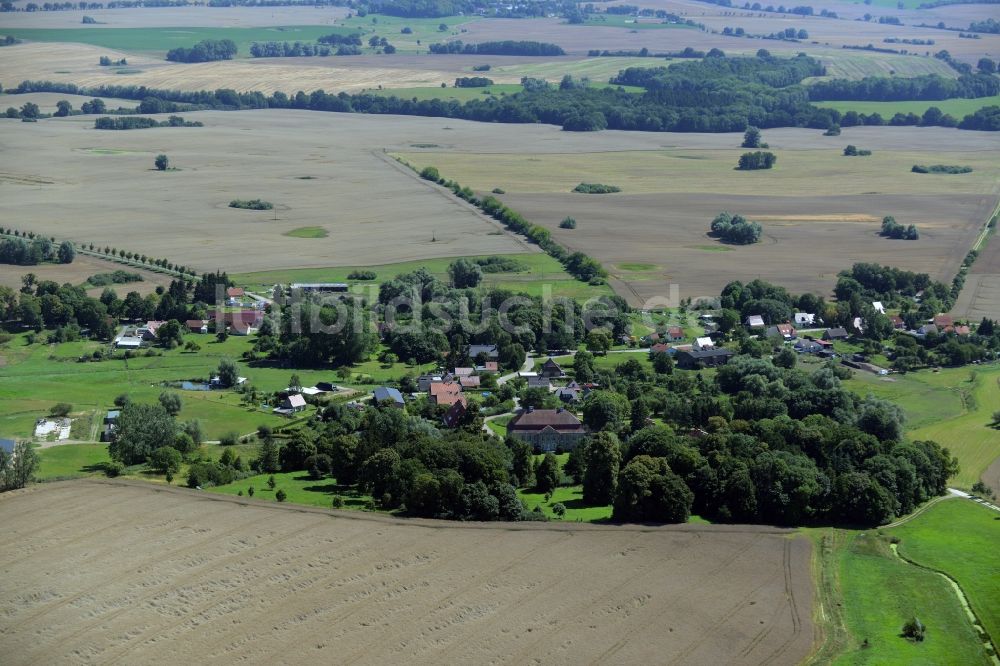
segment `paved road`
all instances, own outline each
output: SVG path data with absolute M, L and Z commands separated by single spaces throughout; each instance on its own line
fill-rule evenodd
M 498 384 L 504 384 L 518 376 L 518 372 L 530 372 L 534 366 L 535 360 L 535 356 L 527 355 L 523 365 L 518 371 L 499 377 L 497 381 Z

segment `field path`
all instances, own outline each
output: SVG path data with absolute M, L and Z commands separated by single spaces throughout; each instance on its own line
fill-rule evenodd
M 5 664 L 205 662 L 209 663 L 262 662 L 280 654 L 282 663 L 659 663 L 796 664 L 809 653 L 813 638 L 806 608 L 812 604 L 808 541 L 783 528 L 732 525 L 626 526 L 553 523 L 457 523 L 296 506 L 131 481 L 89 479 L 40 485 L 0 496 L 0 526 L 8 537 L 0 550 L 0 636 Z

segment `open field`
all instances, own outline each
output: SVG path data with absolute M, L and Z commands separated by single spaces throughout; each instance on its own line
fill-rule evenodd
M 995 237 L 996 233 L 994 228 L 983 240 L 979 247 L 979 256 L 966 275 L 966 282 L 952 309 L 954 315 L 973 321 L 980 320 L 984 317 L 1000 318 L 1000 244 Z M 1000 201 L 993 213 L 995 221 L 1000 214 Z
M 959 459 L 961 470 L 950 482 L 959 488 L 969 489 L 1000 456 L 1000 431 L 992 426 L 992 415 L 1000 401 L 1000 367 L 994 365 L 969 368 L 942 369 L 938 372 L 924 371 L 893 376 L 888 380 L 866 373 L 856 373 L 854 378 L 845 384 L 860 395 L 871 394 L 888 399 L 901 406 L 907 414 L 908 437 L 912 439 L 931 439 L 948 448 Z
M 669 660 L 692 663 L 798 663 L 809 651 L 812 640 L 808 541 L 773 528 L 696 526 L 656 528 L 533 524 L 446 524 L 294 507 L 121 482 L 74 481 L 4 495 L 3 525 L 9 537 L 0 548 L 4 579 L 0 633 L 11 663 L 48 662 L 193 660 L 258 660 L 280 649 L 283 661 L 294 663 L 337 660 L 364 663 L 520 662 L 534 658 L 548 662 L 598 661 L 641 663 Z
M 42 113 L 51 114 L 57 110 L 57 103 L 62 100 L 68 101 L 72 106 L 74 110 L 79 110 L 83 103 L 91 101 L 93 97 L 55 93 L 27 93 L 13 97 L 0 97 L 0 104 L 3 104 L 2 111 L 11 106 L 19 108 L 26 103 L 30 102 L 38 105 Z M 131 109 L 138 107 L 138 102 L 134 100 L 119 99 L 105 97 L 101 98 L 109 109 L 116 109 L 120 107 Z
M 956 499 L 939 502 L 911 521 L 887 531 L 890 535 L 900 537 L 899 551 L 902 556 L 921 565 L 947 574 L 958 582 L 967 597 L 972 608 L 995 644 L 1000 643 L 1000 586 L 995 585 L 997 573 L 1000 569 L 1000 553 L 995 547 L 1000 537 L 1000 524 L 997 513 L 972 501 Z
M 850 128 L 834 139 L 809 130 L 774 130 L 763 133 L 780 159 L 774 171 L 735 172 L 739 139 L 732 135 L 661 135 L 639 152 L 620 143 L 617 150 L 585 150 L 586 140 L 573 137 L 544 147 L 518 154 L 513 143 L 503 153 L 429 149 L 402 153 L 402 157 L 416 166 L 435 165 L 443 174 L 484 193 L 498 186 L 507 192 L 499 197 L 530 220 L 548 227 L 561 244 L 597 257 L 619 281 L 614 286 L 634 303 L 669 294 L 669 284 L 679 284 L 681 298 L 716 295 L 729 280 L 759 277 L 796 289 L 825 292 L 832 288 L 837 272 L 856 261 L 875 261 L 930 273 L 934 278 L 949 281 L 996 203 L 999 171 L 993 158 L 998 143 L 988 134 L 943 130 L 880 128 Z M 721 209 L 741 213 L 764 224 L 764 241 L 751 247 L 724 246 L 707 235 L 709 222 Z M 909 170 L 933 154 L 935 161 L 974 165 L 970 179 L 927 179 Z M 922 240 L 912 243 L 891 242 L 878 237 L 879 223 L 886 214 L 919 226 Z M 579 182 L 603 182 L 623 188 L 618 195 L 583 195 L 570 192 Z M 871 158 L 845 158 L 840 152 L 849 142 L 875 151 Z M 942 140 L 977 141 L 941 153 Z M 575 230 L 558 229 L 558 222 L 568 214 L 579 222 Z M 650 264 L 649 271 L 618 270 L 619 265 Z M 802 256 L 809 261 L 791 262 L 787 258 Z
M 913 113 L 920 115 L 932 106 L 959 119 L 984 107 L 1000 105 L 1000 95 L 991 97 L 968 99 L 962 99 L 958 98 L 938 101 L 907 101 L 885 102 L 855 102 L 851 101 L 819 102 L 815 106 L 837 109 L 842 112 L 853 111 L 867 114 L 878 113 L 887 119 L 891 117 L 896 113 Z
M 6 151 L 22 156 L 3 170 L 6 211 L 24 228 L 81 242 L 118 246 L 128 243 L 131 251 L 167 257 L 201 271 L 220 269 L 236 272 L 282 268 L 379 264 L 436 257 L 533 252 L 535 248 L 516 240 L 464 202 L 457 202 L 385 156 L 377 148 L 386 141 L 410 143 L 452 137 L 438 118 L 414 124 L 393 119 L 304 112 L 186 113 L 186 117 L 206 121 L 203 128 L 168 128 L 123 132 L 90 131 L 90 121 L 78 118 L 43 120 L 26 132 L 21 122 L 0 122 L 0 138 Z M 275 211 L 238 210 L 227 207 L 232 198 L 262 198 L 275 203 Z M 321 226 L 329 232 L 328 238 L 295 238 L 284 234 L 305 226 Z M 179 171 L 159 172 L 152 170 L 153 157 L 166 152 Z
M 123 28 L 206 27 L 230 28 L 235 27 L 265 27 L 279 25 L 330 25 L 345 18 L 349 10 L 343 7 L 326 6 L 232 7 L 210 7 L 206 5 L 190 5 L 182 8 L 158 7 L 144 7 L 142 12 L 131 9 L 89 9 L 77 11 L 35 12 L 22 12 L 10 13 L 4 16 L 4 27 L 14 29 L 79 29 L 84 15 L 92 16 L 98 23 L 91 29 Z

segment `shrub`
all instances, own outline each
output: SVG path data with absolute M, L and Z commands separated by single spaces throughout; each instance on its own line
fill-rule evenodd
M 565 515 L 566 507 L 561 503 L 555 503 L 552 507 L 553 514 L 561 518 Z
M 621 188 L 617 186 L 594 183 L 581 183 L 573 189 L 573 192 L 593 194 L 601 194 L 621 192 Z
M 348 274 L 347 278 L 350 280 L 368 281 L 377 279 L 377 274 L 375 271 L 367 270 L 356 270 Z
M 345 503 L 344 499 L 339 495 L 335 495 L 332 499 L 332 508 L 336 509 L 340 509 L 344 507 Z
M 268 484 L 269 489 L 274 490 L 276 483 L 275 477 L 273 475 L 270 475 L 267 481 L 267 486 Z
M 560 222 L 559 227 L 563 229 L 575 229 L 577 225 L 576 220 L 571 217 L 566 217 Z
M 873 151 L 865 149 L 859 149 L 855 146 L 850 144 L 844 148 L 843 155 L 846 156 L 871 156 Z
M 919 233 L 915 225 L 911 225 L 905 226 L 900 224 L 891 216 L 886 216 L 883 219 L 880 235 L 891 238 L 896 239 L 915 240 L 919 239 Z
M 245 200 L 234 199 L 229 203 L 229 207 L 241 209 L 254 210 L 273 210 L 273 203 L 259 199 Z
M 72 405 L 69 403 L 61 402 L 56 404 L 51 408 L 50 413 L 52 416 L 63 417 L 67 416 L 72 410 Z
M 968 166 L 948 165 L 937 164 L 928 166 L 920 165 L 913 165 L 911 172 L 915 173 L 926 174 L 930 173 L 937 174 L 961 174 L 973 172 L 973 168 Z
M 772 152 L 758 151 L 743 153 L 739 159 L 738 166 L 738 170 L 750 170 L 771 169 L 778 159 Z
M 926 627 L 918 618 L 913 617 L 904 624 L 902 630 L 902 636 L 907 639 L 913 642 L 921 642 L 924 640 L 926 632 Z
M 112 478 L 120 476 L 124 471 L 125 467 L 121 462 L 115 461 L 111 461 L 104 463 L 104 470 L 106 477 Z
M 839 136 L 841 133 L 841 129 L 839 125 L 833 124 L 824 132 L 823 136 Z
M 494 194 L 505 194 L 505 190 L 501 188 L 497 187 L 492 190 L 493 195 Z
M 154 161 L 155 169 L 162 171 L 166 171 L 169 165 L 169 161 L 168 157 L 164 154 L 158 154 Z
M 421 170 L 420 174 L 421 178 L 431 181 L 436 182 L 440 182 L 440 175 L 439 171 L 436 167 L 428 166 Z
M 491 65 L 487 64 L 483 64 L 485 65 L 478 65 L 473 67 L 472 70 L 477 72 L 481 72 L 490 71 L 491 69 Z
M 279 502 L 283 502 L 286 500 L 287 496 L 286 492 L 282 489 L 278 489 L 275 495 L 275 499 Z

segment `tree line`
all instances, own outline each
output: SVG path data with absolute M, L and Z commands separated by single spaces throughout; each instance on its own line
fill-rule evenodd
M 169 61 L 188 63 L 195 63 L 224 60 L 229 60 L 236 56 L 238 51 L 236 44 L 232 40 L 223 39 L 221 40 L 203 40 L 191 47 L 179 47 L 169 50 L 165 57 Z
M 460 39 L 443 43 L 436 43 L 429 45 L 429 52 L 435 54 L 463 54 L 486 55 L 537 56 L 558 56 L 565 55 L 565 51 L 559 46 L 555 44 L 533 41 L 519 41 L 509 40 L 484 42 L 475 44 L 463 43 Z
M 48 238 L 37 236 L 29 241 L 23 238 L 5 238 L 0 241 L 0 264 L 9 264 L 25 266 L 37 265 L 47 261 L 67 264 L 73 261 L 76 253 L 73 244 L 67 241 L 57 244 Z
M 107 116 L 95 119 L 94 128 L 100 130 L 121 130 L 144 129 L 159 127 L 202 127 L 203 123 L 199 121 L 185 121 L 183 117 L 171 115 L 167 121 L 158 121 L 153 118 L 129 115 L 112 118 Z
M 933 74 L 909 78 L 868 77 L 858 80 L 835 79 L 826 81 L 817 81 L 808 87 L 810 101 L 822 101 L 839 100 L 862 101 L 941 100 L 952 98 L 976 98 L 994 96 L 1000 93 L 1000 78 L 986 74 L 971 74 L 952 79 Z

